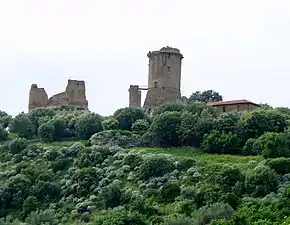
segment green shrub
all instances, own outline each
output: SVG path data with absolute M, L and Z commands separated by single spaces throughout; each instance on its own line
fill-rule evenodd
M 148 121 L 144 119 L 140 119 L 136 121 L 132 124 L 132 131 L 135 133 L 142 135 L 148 131 L 149 127 L 150 126 Z
M 49 122 L 47 122 L 39 126 L 38 131 L 38 137 L 43 141 L 48 142 L 52 142 L 54 140 L 55 134 L 55 128 L 53 124 Z
M 109 118 L 107 119 L 103 121 L 102 120 L 102 125 L 104 130 L 118 130 L 119 128 L 119 121 L 117 119 L 113 118 Z
M 250 155 L 254 155 L 252 156 L 259 155 L 260 155 L 262 150 L 261 149 L 260 143 L 255 139 L 250 138 L 250 139 L 247 140 L 242 150 L 243 155 L 249 156 Z
M 27 147 L 28 143 L 26 139 L 24 138 L 17 138 L 12 140 L 11 140 L 9 144 L 9 149 L 12 154 L 16 154 L 22 151 Z
M 164 175 L 174 170 L 174 165 L 171 159 L 168 158 L 168 156 L 160 155 L 150 155 L 146 157 L 140 166 L 139 173 L 140 178 L 145 180 L 150 178 L 151 177 L 159 177 Z
M 268 159 L 265 164 L 271 168 L 272 169 L 279 174 L 285 174 L 290 173 L 290 158 L 277 158 L 275 159 Z
M 273 170 L 266 166 L 258 166 L 246 176 L 245 182 L 245 186 L 246 190 L 251 196 L 256 197 L 263 197 L 272 192 L 273 192 L 277 191 L 279 182 L 277 175 Z
M 108 146 L 112 146 L 117 145 L 121 147 L 132 147 L 136 146 L 138 140 L 136 136 L 132 134 L 132 132 L 124 130 L 104 130 L 106 131 L 102 131 L 95 134 L 90 138 L 91 144 L 96 145 L 102 146 L 103 145 Z
M 258 141 L 261 147 L 262 155 L 265 158 L 271 158 L 286 157 L 290 156 L 290 150 L 288 146 L 287 140 L 284 134 L 285 133 L 277 133 L 269 132 L 262 135 L 262 136 L 258 138 Z
M 215 131 L 213 131 L 213 132 L 206 136 L 201 146 L 204 152 L 207 153 L 229 154 L 236 154 L 240 153 L 239 144 L 239 139 L 236 134 L 231 133 L 227 133 Z

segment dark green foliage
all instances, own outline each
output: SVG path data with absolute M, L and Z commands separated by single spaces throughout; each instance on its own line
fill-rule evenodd
M 146 119 L 146 115 L 144 110 L 142 108 L 126 107 L 127 108 L 122 108 L 117 110 L 114 114 L 114 118 L 115 118 L 119 121 L 119 125 L 121 130 L 127 130 L 131 131 L 133 123 L 140 119 Z
M 261 146 L 259 141 L 256 140 L 258 139 L 253 139 L 251 138 L 247 140 L 242 150 L 242 154 L 247 156 L 250 155 L 254 155 L 252 156 L 259 155 L 260 155 L 262 150 L 261 151 Z
M 48 122 L 46 122 L 39 126 L 38 131 L 38 136 L 42 141 L 46 142 L 50 142 L 54 141 L 55 133 L 55 127 L 52 123 Z
M 230 113 L 228 114 L 224 114 L 220 115 L 217 119 L 214 120 L 214 124 L 213 125 L 214 129 L 220 132 L 228 133 L 230 132 L 234 133 L 237 131 L 238 123 L 240 119 L 240 114 L 236 113 Z
M 165 175 L 165 174 L 170 172 L 175 168 L 171 159 L 165 156 L 161 155 L 152 155 L 147 157 L 146 157 L 140 166 L 139 173 L 140 178 L 143 179 L 148 179 L 151 177 L 157 177 Z
M 107 119 L 103 121 L 102 120 L 102 125 L 104 130 L 118 130 L 119 128 L 119 121 L 117 119 L 113 118 L 109 118 Z
M 245 116 L 243 127 L 243 134 L 248 138 L 257 138 L 263 134 L 267 132 L 284 132 L 284 131 L 286 127 L 286 120 L 283 114 L 275 110 L 270 110 L 260 109 L 262 110 L 257 110 L 252 112 Z
M 101 146 L 103 145 L 108 146 L 112 146 L 117 145 L 123 147 L 132 147 L 136 146 L 137 140 L 138 137 L 133 134 L 132 132 L 124 130 L 106 130 L 97 133 L 93 135 L 90 139 L 91 144 L 95 145 L 99 145 Z
M 109 212 L 104 215 L 98 216 L 96 219 L 93 223 L 95 225 L 149 225 L 146 221 L 144 217 L 139 214 L 134 212 L 122 211 L 112 211 L 110 212 Z
M 17 134 L 20 137 L 29 139 L 33 137 L 35 134 L 35 127 L 31 121 L 28 116 L 23 113 L 18 115 L 11 121 L 9 128 L 10 132 Z
M 198 91 L 193 93 L 192 94 L 189 99 L 189 101 L 205 102 L 206 103 L 210 101 L 216 102 L 218 101 L 222 101 L 223 99 L 221 95 L 217 92 L 212 90 L 207 90 L 202 92 Z
M 103 128 L 101 123 L 102 121 L 102 119 L 100 115 L 93 113 L 91 114 L 84 114 L 78 117 L 75 126 L 75 130 L 77 137 L 84 140 L 88 140 L 92 135 L 98 132 L 102 131 Z
M 180 140 L 182 146 L 192 146 L 197 145 L 196 140 L 196 125 L 199 118 L 197 114 L 195 114 L 186 111 L 181 114 L 181 123 L 178 131 Z
M 148 121 L 144 119 L 140 119 L 136 121 L 132 124 L 132 130 L 134 133 L 142 135 L 148 131 L 149 127 L 150 126 Z
M 268 132 L 259 137 L 257 141 L 258 141 L 261 148 L 261 151 L 264 158 L 269 158 L 286 157 L 290 156 L 290 150 L 288 145 L 287 140 L 284 134 L 282 133 L 276 133 Z
M 163 104 L 155 108 L 154 107 L 153 114 L 154 117 L 159 115 L 165 112 L 170 112 L 174 111 L 179 112 L 183 111 L 186 107 L 186 105 L 185 104 L 171 103 L 166 103 L 168 104 Z
M 8 138 L 8 133 L 1 125 L 0 123 L 0 142 L 3 141 L 7 140 Z
M 167 183 L 161 187 L 158 193 L 158 197 L 159 201 L 164 202 L 174 202 L 176 197 L 180 195 L 181 190 L 179 185 L 177 184 L 179 183 L 168 182 L 170 183 Z
M 22 208 L 23 213 L 23 217 L 26 218 L 31 212 L 36 211 L 39 206 L 39 203 L 36 198 L 32 196 L 28 196 L 26 200 L 23 203 L 23 210 Z
M 102 198 L 104 208 L 106 209 L 115 207 L 121 204 L 122 191 L 120 185 L 113 183 L 111 184 L 110 184 L 105 187 L 104 188 L 101 193 L 101 200 Z
M 269 193 L 277 191 L 278 186 L 279 182 L 277 175 L 273 170 L 266 166 L 259 166 L 254 169 L 251 173 L 247 174 L 245 181 L 245 185 L 246 191 L 254 197 L 263 197 Z
M 9 150 L 12 154 L 16 154 L 24 150 L 27 146 L 27 144 L 28 144 L 26 139 L 24 138 L 16 138 L 18 139 L 14 139 L 10 141 L 9 146 Z
M 240 141 L 236 134 L 230 133 L 219 132 L 214 130 L 210 134 L 206 136 L 201 146 L 204 152 L 209 153 L 228 154 L 239 154 L 240 152 L 239 147 L 239 143 Z
M 178 132 L 180 127 L 181 121 L 180 115 L 181 116 L 180 112 L 176 112 L 174 111 L 172 112 L 165 112 L 155 117 L 153 121 L 150 129 L 153 134 L 155 138 L 157 143 L 161 146 L 178 146 L 180 142 Z
M 35 127 L 35 131 L 37 131 L 39 126 L 39 122 L 40 118 L 44 117 L 53 118 L 51 117 L 55 116 L 55 111 L 49 108 L 37 108 L 32 110 L 31 110 L 27 115 L 30 120 L 34 126 Z
M 290 158 L 277 158 L 275 159 L 268 159 L 265 164 L 271 168 L 272 169 L 279 174 L 285 174 L 290 173 Z

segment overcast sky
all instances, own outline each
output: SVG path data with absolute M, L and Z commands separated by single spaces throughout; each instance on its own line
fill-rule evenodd
M 0 97 L 0 108 L 14 115 L 22 111 L 27 111 L 29 90 L 32 83 L 45 88 L 49 96 L 64 91 L 68 79 L 85 79 L 90 110 L 107 116 L 117 109 L 128 105 L 128 88 L 130 84 L 147 85 L 148 63 L 147 53 L 151 50 L 157 50 L 166 45 L 180 49 L 184 56 L 182 68 L 182 95 L 189 96 L 193 91 L 212 89 L 221 93 L 225 100 L 246 99 L 259 103 L 268 103 L 274 106 L 290 106 L 290 0 L 284 0 L 132 0 L 18 0 L 0 0 L 0 76 L 1 80 Z

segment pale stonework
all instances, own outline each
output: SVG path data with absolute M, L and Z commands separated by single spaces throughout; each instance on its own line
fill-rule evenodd
M 31 88 L 29 94 L 29 101 L 28 110 L 30 111 L 33 109 L 41 107 L 48 107 L 65 105 L 69 106 L 73 106 L 77 109 L 83 109 L 87 110 L 88 108 L 88 102 L 86 98 L 86 94 L 85 83 L 84 81 L 72 80 L 68 80 L 68 83 L 65 91 L 60 93 L 56 94 L 49 98 L 44 88 L 40 88 L 35 84 L 31 85 Z
M 129 106 L 134 106 L 141 107 L 141 90 L 147 90 L 146 98 L 143 106 L 146 110 L 150 110 L 154 107 L 166 103 L 170 103 L 185 102 L 181 97 L 180 85 L 181 81 L 181 64 L 183 57 L 179 49 L 173 48 L 167 46 L 162 48 L 158 51 L 149 52 L 147 55 L 149 59 L 148 80 L 148 88 L 141 88 L 137 85 L 131 85 L 129 91 Z

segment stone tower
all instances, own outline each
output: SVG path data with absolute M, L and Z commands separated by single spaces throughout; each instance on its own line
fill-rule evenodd
M 129 92 L 129 107 L 141 107 L 141 90 L 140 90 L 138 85 L 130 85 Z
M 158 51 L 149 52 L 147 55 L 149 59 L 149 64 L 148 85 L 148 89 L 144 105 L 145 110 L 151 110 L 153 106 L 159 105 L 165 103 L 173 103 L 181 101 L 180 83 L 181 81 L 181 64 L 183 57 L 179 49 L 173 48 L 167 46 L 162 48 Z
M 48 102 L 48 96 L 44 88 L 40 88 L 36 85 L 38 84 L 32 84 L 29 93 L 29 100 L 28 109 L 29 111 L 34 109 L 37 108 L 42 107 L 46 107 L 46 106 Z

